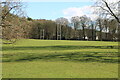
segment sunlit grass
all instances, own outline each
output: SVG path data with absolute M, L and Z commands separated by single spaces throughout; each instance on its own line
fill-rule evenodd
M 72 62 L 66 61 L 68 62 L 62 61 L 34 61 L 32 62 L 17 62 L 3 63 L 3 77 L 16 78 L 117 78 L 118 76 L 117 77 L 118 69 L 118 64 L 104 63 L 88 63 L 76 62 Z
M 84 41 L 56 40 L 39 40 L 29 39 L 25 39 L 23 40 L 18 40 L 16 43 L 12 44 L 4 44 L 3 47 L 3 77 L 9 77 L 16 78 L 20 77 L 24 78 L 28 77 L 27 78 L 33 77 L 31 78 L 44 78 L 42 77 L 51 78 L 116 78 L 118 73 L 118 43 L 116 42 L 95 41 Z

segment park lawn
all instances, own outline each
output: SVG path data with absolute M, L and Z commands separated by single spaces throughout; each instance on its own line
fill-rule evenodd
M 33 61 L 29 62 L 27 61 L 25 62 L 15 62 L 3 63 L 3 77 L 6 78 L 6 77 L 9 78 L 117 78 L 118 76 L 118 66 L 117 64 L 107 63 L 98 63 L 94 62 L 88 63 L 78 62 L 62 61 Z
M 60 40 L 43 40 L 25 39 L 21 39 L 23 40 L 18 40 L 16 43 L 12 44 L 4 44 L 3 47 L 3 78 L 117 78 L 118 76 L 118 43 L 116 42 L 95 41 L 80 41 Z

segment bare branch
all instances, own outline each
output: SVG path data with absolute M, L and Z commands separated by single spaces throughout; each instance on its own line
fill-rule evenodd
M 5 18 L 9 13 L 11 10 L 19 6 L 14 6 L 10 8 L 10 10 L 5 13 L 2 17 L 2 19 L 6 19 Z
M 107 12 L 112 15 L 110 11 L 106 9 L 101 6 L 96 6 L 99 7 L 103 10 Z
M 119 19 L 111 9 L 108 4 L 105 0 L 101 0 L 105 3 L 106 7 L 110 10 L 109 11 L 114 18 L 115 16 L 115 18 L 120 24 L 120 20 Z

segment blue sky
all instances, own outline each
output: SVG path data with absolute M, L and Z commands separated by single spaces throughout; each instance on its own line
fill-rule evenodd
M 26 10 L 27 16 L 32 18 L 35 19 L 43 19 L 54 20 L 60 17 L 70 17 L 74 15 L 72 14 L 76 15 L 80 15 L 88 12 L 84 12 L 89 10 L 86 9 L 90 9 L 85 7 L 92 5 L 93 5 L 93 2 L 27 2 L 27 6 Z

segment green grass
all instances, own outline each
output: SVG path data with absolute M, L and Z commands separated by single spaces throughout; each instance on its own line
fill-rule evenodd
M 118 66 L 117 64 L 113 64 L 109 63 L 108 64 L 104 63 L 89 63 L 75 62 L 77 63 L 73 62 L 57 61 L 50 62 L 52 61 L 34 61 L 30 62 L 20 62 L 4 63 L 3 66 L 4 66 L 3 69 L 3 77 L 10 77 L 8 78 L 12 77 L 15 78 L 22 77 L 27 78 L 25 77 L 30 78 L 40 78 L 38 77 L 43 78 L 92 78 L 90 77 L 95 78 L 108 78 L 119 77 L 117 76 L 118 70 Z
M 20 40 L 13 44 L 7 44 L 3 45 L 3 77 L 6 78 L 117 78 L 118 76 L 118 43 L 116 42 L 93 41 L 83 41 L 57 40 L 41 40 L 27 39 L 23 39 L 25 40 Z

